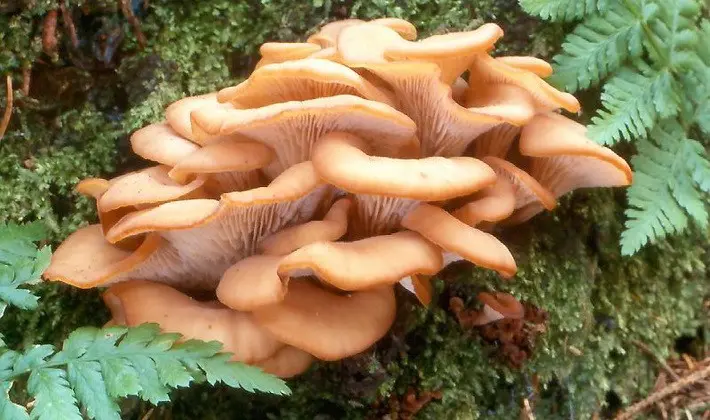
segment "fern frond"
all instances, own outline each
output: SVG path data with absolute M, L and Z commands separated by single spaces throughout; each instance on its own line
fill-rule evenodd
M 551 83 L 563 87 L 567 90 L 572 92 L 596 85 L 609 74 L 619 69 L 628 59 L 640 56 L 643 52 L 642 39 L 643 31 L 640 19 L 621 3 L 616 3 L 602 15 L 592 16 L 577 26 L 573 32 L 567 36 L 562 46 L 563 52 L 554 57 L 555 71 L 550 79 Z
M 44 226 L 37 224 L 30 224 L 20 226 L 12 224 L 8 225 L 0 225 L 0 318 L 9 304 L 24 309 L 36 309 L 38 298 L 29 291 L 21 287 L 39 282 L 42 274 L 49 264 L 51 255 L 50 247 L 37 248 L 34 242 L 40 240 L 44 234 Z
M 542 19 L 556 21 L 571 21 L 578 20 L 586 16 L 605 10 L 610 0 L 520 0 L 520 4 L 527 13 L 538 16 Z
M 657 4 L 656 12 L 653 19 L 649 19 L 648 23 L 650 30 L 647 35 L 647 47 L 652 61 L 658 65 L 666 65 L 670 67 L 680 68 L 696 54 L 696 47 L 698 40 L 698 29 L 695 22 L 699 13 L 700 7 L 696 0 L 655 0 Z
M 626 228 L 621 237 L 622 253 L 630 256 L 647 243 L 682 231 L 688 227 L 688 215 L 701 226 L 706 227 L 709 221 L 704 197 L 700 191 L 707 192 L 710 187 L 710 166 L 704 149 L 700 143 L 688 138 L 683 127 L 674 119 L 666 119 L 652 132 L 650 140 L 640 140 L 638 144 L 638 154 L 631 160 L 635 173 L 635 181 L 628 191 L 629 208 L 626 212 L 627 217 Z
M 32 258 L 36 252 L 36 248 L 34 242 L 40 241 L 46 237 L 45 226 L 37 222 L 19 225 L 13 223 L 5 224 L 0 221 L 0 263 L 11 264 L 19 258 Z
M 80 406 L 88 418 L 120 420 L 117 398 L 133 394 L 154 404 L 168 400 L 168 389 L 187 386 L 197 379 L 204 378 L 211 384 L 220 382 L 252 392 L 258 391 L 284 395 L 291 393 L 284 382 L 254 367 L 230 361 L 230 354 L 220 353 L 221 343 L 190 340 L 179 342 L 180 334 L 162 334 L 156 324 L 145 324 L 137 327 L 79 328 L 65 340 L 61 351 L 56 352 L 52 346 L 36 346 L 23 353 L 7 350 L 0 355 L 0 386 L 7 391 L 15 379 L 28 374 L 28 393 L 35 399 L 29 414 L 35 420 L 82 420 Z M 7 394 L 0 401 L 0 412 L 6 420 L 26 419 L 28 415 L 24 409 L 10 400 Z
M 611 145 L 623 140 L 641 139 L 646 138 L 648 133 L 655 125 L 659 119 L 671 117 L 677 114 L 679 98 L 672 75 L 666 70 L 656 71 L 645 66 L 641 65 L 639 70 L 629 67 L 624 68 L 605 85 L 601 97 L 604 110 L 599 111 L 598 115 L 592 118 L 592 123 L 589 127 L 589 134 L 591 138 L 602 144 Z

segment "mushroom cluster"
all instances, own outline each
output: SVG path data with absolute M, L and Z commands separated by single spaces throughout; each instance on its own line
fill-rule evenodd
M 506 246 L 490 233 L 493 229 L 523 222 L 545 209 L 552 209 L 560 196 L 578 188 L 630 185 L 632 173 L 624 159 L 585 138 L 585 127 L 561 115 L 558 110 L 580 111 L 575 97 L 557 90 L 542 80 L 552 72 L 547 62 L 531 57 L 492 57 L 489 53 L 503 33 L 499 25 L 486 24 L 473 31 L 436 35 L 418 41 L 415 27 L 405 20 L 388 18 L 366 21 L 353 19 L 329 23 L 303 43 L 265 43 L 260 50 L 262 58 L 246 81 L 213 93 L 181 99 L 167 107 L 164 121 L 140 129 L 130 137 L 133 151 L 154 165 L 109 180 L 94 178 L 81 181 L 77 190 L 96 199 L 100 223 L 77 230 L 58 248 L 44 277 L 83 288 L 110 286 L 103 296 L 115 323 L 133 325 L 149 321 L 190 338 L 217 339 L 238 359 L 286 378 L 304 371 L 314 359 L 337 360 L 362 352 L 386 334 L 395 317 L 394 287 L 399 283 L 413 291 L 426 304 L 430 298 L 428 279 L 451 261 L 463 259 L 508 278 L 516 273 L 516 263 Z

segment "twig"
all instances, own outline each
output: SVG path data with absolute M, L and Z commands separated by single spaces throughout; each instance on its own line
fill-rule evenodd
M 21 91 L 24 96 L 28 97 L 30 92 L 31 80 L 31 73 L 32 69 L 30 65 L 27 64 L 23 66 L 22 75 L 22 84 Z
M 130 2 L 127 0 L 118 0 L 123 14 L 128 21 L 131 26 L 141 48 L 145 48 L 147 42 L 146 38 L 141 29 L 140 23 L 134 14 L 131 8 Z
M 42 23 L 42 46 L 44 53 L 51 57 L 57 52 L 57 45 L 58 43 L 56 34 L 57 14 L 57 9 L 48 11 Z
M 638 347 L 642 351 L 653 358 L 663 369 L 665 371 L 676 381 L 680 379 L 679 375 L 669 367 L 667 363 L 656 355 L 650 348 L 643 343 L 633 339 L 632 343 Z
M 67 8 L 64 1 L 60 0 L 60 9 L 64 26 L 70 37 L 73 48 L 78 48 L 79 42 L 77 34 L 75 25 L 72 18 L 71 14 Z
M 6 75 L 6 99 L 7 97 L 6 106 L 1 123 L 0 124 L 0 140 L 4 136 L 10 121 L 12 113 L 13 107 L 13 93 L 12 80 L 10 75 Z
M 616 420 L 620 420 L 629 419 L 645 410 L 647 408 L 664 398 L 681 390 L 686 387 L 691 385 L 710 376 L 710 364 L 701 370 L 686 376 L 675 382 L 653 393 L 644 399 L 629 407 L 626 410 L 615 417 Z

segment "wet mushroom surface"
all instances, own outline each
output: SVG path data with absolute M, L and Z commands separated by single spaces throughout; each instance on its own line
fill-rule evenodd
M 178 100 L 167 107 L 162 120 L 131 133 L 132 151 L 146 160 L 146 168 L 110 179 L 84 179 L 76 189 L 96 200 L 100 223 L 78 229 L 56 251 L 44 278 L 83 288 L 106 287 L 104 298 L 116 324 L 158 323 L 164 330 L 193 338 L 222 341 L 235 358 L 286 378 L 305 372 L 314 360 L 335 361 L 361 354 L 385 336 L 396 320 L 398 288 L 411 290 L 424 306 L 432 301 L 431 278 L 453 261 L 464 260 L 514 282 L 518 264 L 496 233 L 527 221 L 544 210 L 553 210 L 559 198 L 579 188 L 625 187 L 632 182 L 630 166 L 615 153 L 588 140 L 583 127 L 562 113 L 580 111 L 578 100 L 546 83 L 551 67 L 535 57 L 493 57 L 490 53 L 504 31 L 492 22 L 470 31 L 418 39 L 416 28 L 405 20 L 391 18 L 366 21 L 351 19 L 327 24 L 304 42 L 267 42 L 260 47 L 261 59 L 252 74 L 238 85 Z M 484 306 L 467 320 L 476 327 L 505 319 L 517 322 L 525 316 L 522 304 L 508 294 L 497 292 L 478 295 Z

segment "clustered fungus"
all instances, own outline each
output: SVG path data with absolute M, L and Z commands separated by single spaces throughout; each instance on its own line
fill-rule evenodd
M 558 113 L 580 111 L 575 97 L 557 90 L 542 80 L 552 72 L 548 63 L 532 57 L 491 57 L 490 52 L 503 33 L 496 24 L 486 24 L 475 30 L 417 39 L 416 28 L 405 20 L 386 18 L 367 22 L 355 19 L 329 23 L 303 43 L 265 43 L 260 50 L 262 59 L 246 81 L 213 93 L 181 99 L 167 107 L 164 120 L 136 131 L 131 138 L 132 149 L 154 165 L 108 180 L 95 178 L 82 181 L 77 190 L 96 199 L 100 223 L 77 230 L 58 248 L 44 277 L 84 288 L 109 286 L 103 297 L 117 324 L 159 323 L 163 329 L 193 338 L 220 340 L 236 358 L 286 378 L 301 373 L 316 359 L 334 361 L 362 352 L 388 333 L 397 312 L 394 289 L 399 283 L 412 290 L 425 305 L 431 299 L 428 280 L 450 262 L 462 259 L 510 278 L 517 268 L 511 252 L 491 232 L 527 220 L 543 210 L 554 208 L 559 197 L 577 188 L 624 186 L 631 183 L 631 171 L 624 159 L 585 138 L 585 127 Z M 480 324 L 505 316 L 521 319 L 521 307 L 503 295 L 487 295 Z M 211 302 L 192 298 L 207 293 Z

